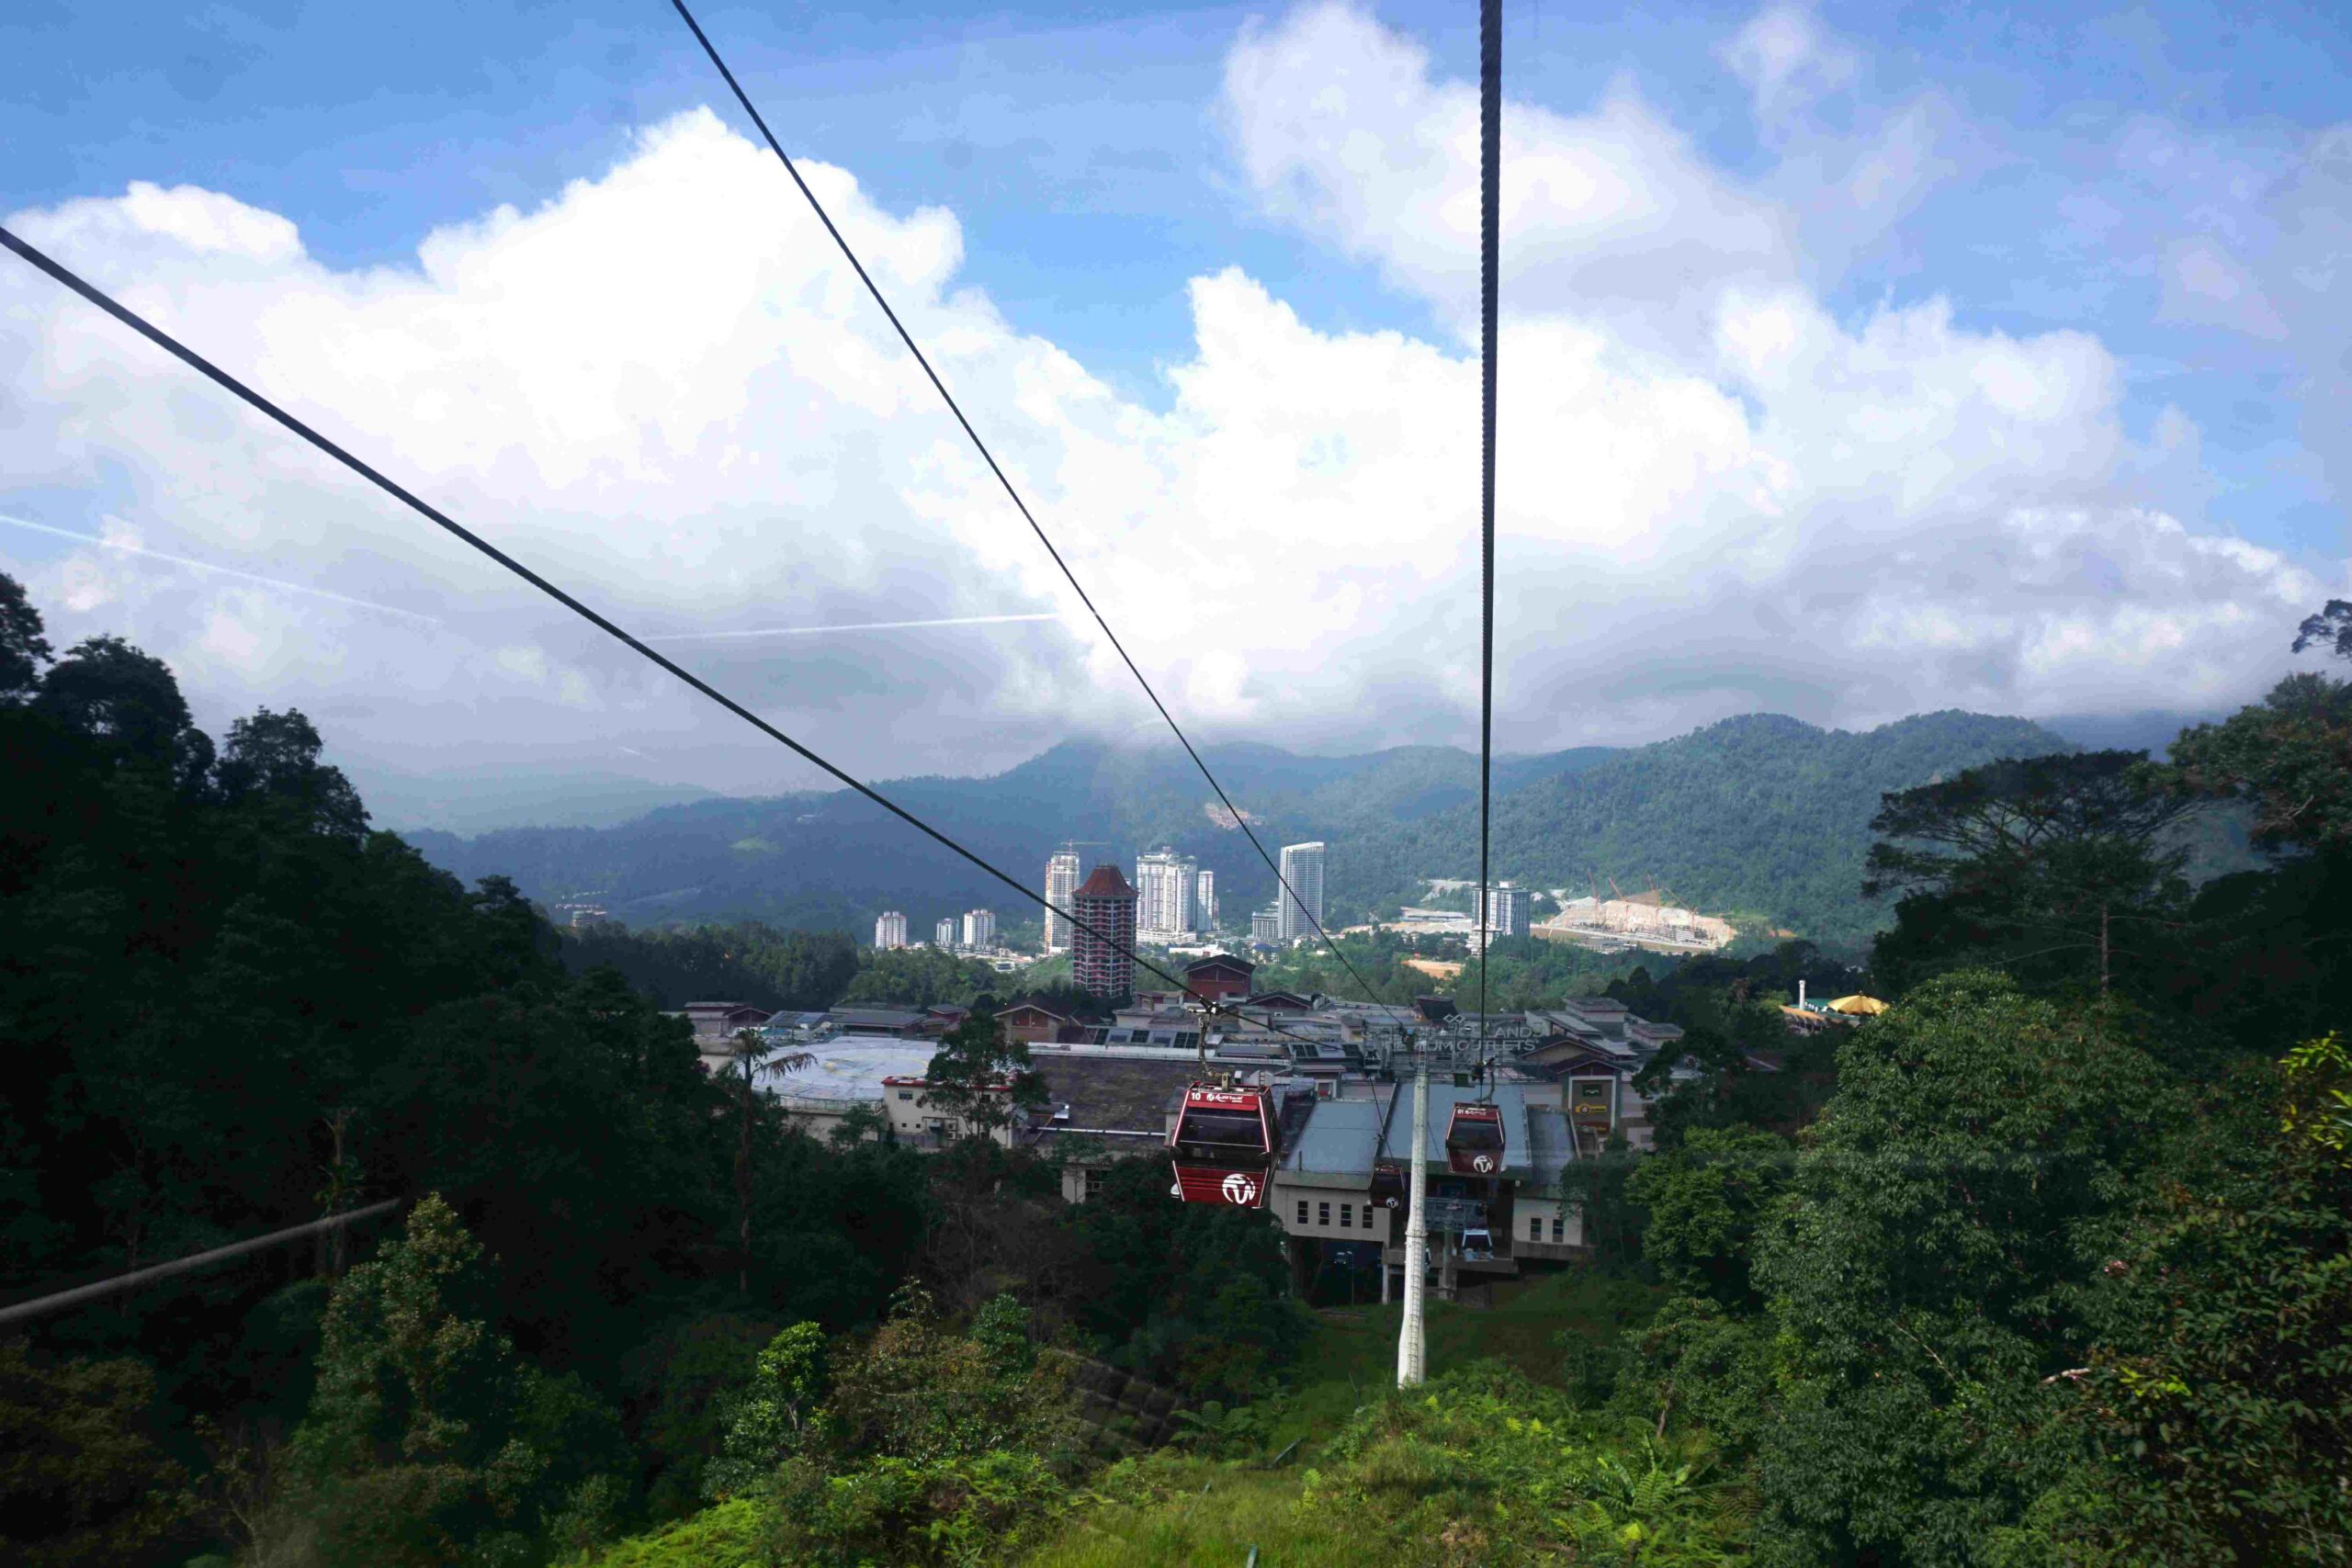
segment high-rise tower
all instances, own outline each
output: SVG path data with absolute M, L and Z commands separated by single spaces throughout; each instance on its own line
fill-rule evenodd
M 1217 928 L 1215 877 L 1213 870 L 1203 869 L 1196 873 L 1193 915 L 1195 929 L 1205 933 L 1214 933 Z
M 1080 874 L 1080 861 L 1074 850 L 1064 850 L 1055 853 L 1048 859 L 1045 886 L 1045 896 L 1049 908 L 1045 916 L 1045 949 L 1048 953 L 1070 948 L 1072 930 L 1068 919 L 1054 910 L 1069 911 Z
M 1072 912 L 1080 925 L 1072 933 L 1073 977 L 1078 986 L 1098 997 L 1108 998 L 1133 996 L 1134 964 L 1130 956 L 1136 937 L 1137 895 L 1114 864 L 1098 864 L 1072 896 Z
M 1507 879 L 1495 885 L 1489 895 L 1487 907 L 1490 912 L 1480 923 L 1487 936 L 1496 939 L 1528 935 L 1529 895 Z
M 1196 863 L 1190 858 L 1165 848 L 1157 853 L 1137 857 L 1136 884 L 1138 898 L 1137 925 L 1145 940 L 1166 942 L 1178 939 L 1194 930 L 1193 906 Z
M 1311 937 L 1322 921 L 1324 910 L 1324 874 L 1326 845 L 1319 840 L 1283 847 L 1280 858 L 1281 877 L 1287 889 L 1279 896 L 1279 940 L 1286 943 Z
M 878 950 L 904 949 L 908 944 L 908 926 L 906 917 L 901 911 L 885 911 L 876 919 L 873 946 Z

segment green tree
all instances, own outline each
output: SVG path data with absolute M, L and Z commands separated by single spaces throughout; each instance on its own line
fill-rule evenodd
M 1794 1153 L 1784 1139 L 1756 1128 L 1694 1129 L 1677 1147 L 1638 1164 L 1627 1183 L 1628 1197 L 1648 1214 L 1642 1240 L 1643 1252 L 1668 1285 L 1682 1294 L 1709 1296 L 1729 1309 L 1747 1309 L 1757 1303 L 1749 1273 L 1755 1240 L 1766 1214 L 1786 1185 Z
M 1017 1449 L 1051 1453 L 1075 1441 L 1057 1369 L 1012 1346 L 1029 1337 L 1028 1314 L 1013 1303 L 982 1309 L 978 1334 L 958 1332 L 938 1314 L 928 1293 L 910 1284 L 897 1292 L 888 1319 L 854 1352 L 832 1358 L 828 1438 L 836 1456 L 925 1461 L 977 1458 L 993 1450 Z
M 988 964 L 933 948 L 862 951 L 860 967 L 840 995 L 842 1003 L 909 1007 L 966 1004 L 993 985 L 997 976 Z
M 294 1470 L 310 1489 L 303 1508 L 319 1525 L 330 1562 L 422 1563 L 458 1560 L 487 1536 L 508 1533 L 526 1491 L 547 1467 L 547 1458 L 509 1438 L 520 1401 L 521 1369 L 511 1348 L 478 1314 L 487 1305 L 478 1269 L 481 1250 L 447 1203 L 432 1194 L 412 1210 L 402 1237 L 339 1281 L 328 1304 L 311 1405 L 294 1440 Z
M 266 708 L 233 723 L 215 770 L 216 786 L 228 803 L 268 803 L 270 808 L 287 813 L 293 829 L 356 842 L 366 830 L 367 812 L 342 771 L 321 762 L 323 743 L 315 728 L 299 712 L 274 713 Z
M 2087 1510 L 2087 1526 L 2056 1531 L 2064 1545 L 2117 1551 L 2128 1561 L 2254 1564 L 2341 1564 L 2352 1541 L 2352 1494 L 2345 1485 L 2345 1456 L 2352 1451 L 2352 1153 L 2347 1153 L 2345 1094 L 2352 1091 L 2352 1055 L 2333 1037 L 2297 1048 L 2279 1067 L 2265 1064 L 2240 1072 L 2213 1097 L 2193 1168 L 2154 1188 L 2141 1223 L 2101 1270 L 2113 1299 L 2103 1304 L 2101 1343 L 2061 1381 L 2076 1393 L 2069 1420 L 2088 1433 L 2098 1458 L 2084 1468 L 2089 1493 L 2109 1506 Z
M 1033 1066 L 1027 1043 L 1006 1034 L 987 1007 L 978 1007 L 944 1037 L 926 1071 L 926 1098 L 931 1104 L 955 1117 L 966 1135 L 990 1136 L 1022 1122 L 1046 1103 L 1045 1078 Z
M 2161 970 L 2188 902 L 2181 852 L 2165 836 L 2196 804 L 2182 795 L 2147 786 L 2144 752 L 2101 751 L 2007 760 L 1886 796 L 1871 827 L 1881 837 L 1870 851 L 1862 890 L 1866 898 L 1899 894 L 1894 928 L 1880 936 L 1873 949 L 1872 974 L 1898 990 L 1931 975 L 1968 966 L 2000 967 L 2029 987 L 2106 997 L 2118 981 Z
M 334 1290 L 325 1318 L 316 1393 L 300 1438 L 305 1461 L 325 1472 L 354 1470 L 377 1454 L 423 1457 L 479 1456 L 483 1425 L 476 1413 L 497 1408 L 514 1377 L 507 1348 L 481 1319 L 462 1315 L 479 1291 L 480 1248 L 448 1204 L 430 1194 L 412 1210 L 401 1238 L 387 1247 L 379 1258 L 354 1269 Z
M 34 708 L 76 733 L 102 741 L 125 761 L 174 770 L 184 781 L 200 780 L 213 761 L 210 741 L 193 727 L 189 709 L 168 666 L 116 637 L 108 635 L 85 638 L 44 673 Z
M 38 687 L 41 669 L 54 657 L 45 637 L 43 619 L 28 600 L 20 584 L 11 578 L 0 573 L 0 704 L 21 701 Z
M 2289 676 L 2260 702 L 2217 724 L 2199 725 L 2183 731 L 2171 749 L 2170 763 L 2151 774 L 2184 797 L 2242 799 L 2253 807 L 2255 841 L 2265 846 L 2335 850 L 2352 848 L 2352 771 L 2345 763 L 2352 742 L 2352 683 L 2311 671 Z
M 151 1369 L 135 1360 L 74 1359 L 54 1364 L 35 1359 L 21 1340 L 0 1341 L 0 1556 L 28 1568 L 101 1568 L 139 1560 L 187 1529 L 193 1512 L 185 1472 L 157 1440 L 156 1380 Z
M 805 1321 L 781 1332 L 759 1354 L 750 1382 L 729 1405 L 727 1430 L 720 1456 L 705 1471 L 705 1494 L 715 1500 L 750 1491 L 800 1449 L 810 1434 L 830 1385 L 829 1347 L 820 1326 Z
M 1928 982 L 1841 1045 L 1838 1095 L 1796 1163 L 1786 1224 L 1768 1230 L 1755 1268 L 1783 1358 L 1772 1421 L 1758 1443 L 1765 1561 L 1793 1562 L 1902 1562 L 1925 1568 L 1972 1562 L 1993 1531 L 2013 1526 L 2062 1466 L 2040 1437 L 2062 1395 L 2048 1380 L 2082 1362 L 2092 1335 L 2083 1304 L 2128 1211 L 2132 1179 L 2177 1111 L 2155 1061 L 1997 975 L 1978 971 Z

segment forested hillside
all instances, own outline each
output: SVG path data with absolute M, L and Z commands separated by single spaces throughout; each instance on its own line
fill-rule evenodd
M 2341 1033 L 2352 969 L 2352 682 L 2302 675 L 2147 768 L 2132 752 L 2065 752 L 1973 769 L 1880 801 L 1865 866 L 1895 909 L 1871 958 L 1884 1016 L 1794 1036 L 1772 997 L 1843 976 L 1804 945 L 1622 976 L 1611 992 L 1688 1032 L 1645 1073 L 1657 1150 L 1611 1145 L 1562 1177 L 1586 1247 L 1572 1267 L 1430 1314 L 1429 1387 L 1390 1393 L 1396 1318 L 1335 1251 L 1295 1275 L 1267 1213 L 1170 1202 L 1158 1158 L 1122 1160 L 1076 1205 L 1053 1152 L 967 1137 L 933 1155 L 846 1132 L 820 1144 L 740 1077 L 704 1072 L 687 1033 L 600 954 L 657 985 L 703 986 L 718 963 L 792 1000 L 876 985 L 971 983 L 941 953 L 889 976 L 842 935 L 582 933 L 571 951 L 505 881 L 464 887 L 367 818 L 300 714 L 258 712 L 215 741 L 194 725 L 169 669 L 113 637 L 51 655 L 30 606 L 0 577 L 0 1292 L 40 1306 L 0 1341 L 0 1561 L 40 1568 L 819 1567 L 1285 1562 L 2113 1568 L 2120 1563 L 2343 1564 L 2352 1520 L 2341 1464 L 2352 1433 L 2352 1060 Z M 381 1199 L 405 1212 L 89 1301 L 46 1301 L 64 1288 Z M 947 1035 L 929 1072 L 935 1089 L 1033 1084 L 1034 1063 L 982 1011 Z M 2276 862 L 2192 887 L 2169 833 L 2226 801 Z
M 839 934 L 712 954 L 704 941 L 560 940 L 503 878 L 468 887 L 381 831 L 300 714 L 257 712 L 215 740 L 196 726 L 170 668 L 115 637 L 95 637 L 52 657 L 37 611 L 0 578 L 0 1302 L 12 1304 L 390 1199 L 405 1211 L 14 1324 L 0 1335 L 0 1562 L 34 1568 L 538 1568 L 725 1494 L 772 1438 L 742 1406 L 768 1344 L 894 1325 L 862 1373 L 843 1349 L 825 1371 L 833 1404 L 864 1385 L 876 1427 L 920 1388 L 920 1436 L 1071 1431 L 1031 1345 L 1043 1337 L 1204 1397 L 1247 1398 L 1295 1350 L 1304 1318 L 1283 1297 L 1280 1240 L 1240 1216 L 1167 1204 L 1161 1173 L 1144 1165 L 1081 1211 L 1063 1206 L 1055 1168 L 984 1144 L 929 1160 L 891 1143 L 811 1140 L 768 1098 L 704 1071 L 687 1028 L 599 958 L 617 957 L 654 983 L 698 987 L 715 956 L 792 1002 L 972 979 L 937 953 L 882 976 Z
M 866 930 L 884 908 L 903 910 L 918 938 L 937 919 L 979 906 L 1012 914 L 1007 890 L 854 795 L 836 793 L 703 802 L 655 811 L 618 829 L 510 829 L 469 839 L 423 830 L 404 835 L 437 864 L 463 877 L 505 874 L 543 902 L 591 897 L 631 926 L 676 919 L 756 918 L 785 928 Z M 1066 839 L 1122 861 L 1165 843 L 1194 856 L 1217 874 L 1221 902 L 1230 918 L 1273 897 L 1273 879 L 1238 829 L 1218 824 L 1213 795 L 1182 751 L 1071 740 L 992 778 L 906 778 L 888 785 L 892 797 L 1017 874 L 1041 875 L 1044 860 Z M 1320 837 L 1342 847 L 1330 860 L 1329 895 L 1336 909 L 1410 897 L 1417 874 L 1397 828 L 1472 797 L 1477 780 L 1474 756 L 1431 746 L 1342 758 L 1301 757 L 1272 747 L 1239 745 L 1207 750 L 1208 760 L 1267 846 Z M 1613 754 L 1602 748 L 1502 760 L 1498 786 L 1588 768 Z
M 1857 900 L 1873 815 L 1883 794 L 1917 785 L 2002 757 L 2030 757 L 2072 750 L 2063 739 L 2028 721 L 1950 711 L 1908 718 L 1863 732 L 1824 730 L 1784 716 L 1759 715 L 1732 718 L 1679 739 L 1632 750 L 1573 775 L 1540 781 L 1498 800 L 1492 827 L 1498 866 L 1528 884 L 1610 893 L 1605 878 L 1613 877 L 1627 890 L 1661 886 L 1675 901 L 1703 910 L 1757 917 L 1840 950 L 1859 947 L 1885 912 Z M 1463 808 L 1430 819 L 1408 835 L 1416 864 L 1476 863 L 1476 808 Z
M 1680 901 L 1753 917 L 1846 951 L 1858 951 L 1885 912 L 1856 902 L 1871 815 L 1883 793 L 1928 782 L 1996 758 L 2065 751 L 2068 742 L 2030 722 L 1951 712 L 1914 717 L 1862 733 L 1825 730 L 1775 715 L 1738 717 L 1677 739 L 1620 752 L 1593 748 L 1498 761 L 1493 848 L 1497 873 L 1542 888 L 1662 885 Z M 505 874 L 541 901 L 590 897 L 629 924 L 753 917 L 784 928 L 866 931 L 882 908 L 902 909 L 919 938 L 936 919 L 976 906 L 1006 908 L 1008 892 L 856 797 L 838 793 L 673 807 L 613 829 L 512 829 L 469 840 L 426 831 L 407 836 L 436 863 L 463 876 Z M 1208 788 L 1181 752 L 1069 741 L 994 778 L 898 780 L 893 796 L 1019 874 L 1036 873 L 1060 840 L 1093 841 L 1084 852 L 1121 859 L 1169 843 L 1216 871 L 1227 925 L 1272 899 L 1273 879 L 1238 831 L 1217 825 Z M 1476 875 L 1476 758 L 1430 746 L 1345 758 L 1306 757 L 1260 745 L 1212 749 L 1208 761 L 1268 845 L 1317 838 L 1328 841 L 1327 914 L 1335 927 L 1418 898 L 1423 877 Z

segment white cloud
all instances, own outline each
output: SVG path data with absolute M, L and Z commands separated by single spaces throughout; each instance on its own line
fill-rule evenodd
M 2113 359 L 2087 335 L 2001 336 L 1929 299 L 1837 318 L 1809 276 L 1801 200 L 1724 174 L 1623 83 L 1584 115 L 1510 109 L 1498 608 L 1501 734 L 1513 749 L 1648 737 L 1757 706 L 1856 724 L 1948 704 L 2045 713 L 2246 696 L 2279 665 L 2284 629 L 2330 589 L 2291 562 L 2149 510 L 2132 487 L 2152 459 L 2121 431 Z M 647 635 L 1074 612 L 1059 578 L 765 153 L 698 112 L 650 130 L 626 161 L 530 212 L 503 209 L 424 238 L 415 268 L 339 271 L 308 255 L 291 224 L 209 192 L 141 188 L 10 220 L 506 548 Z M 1162 413 L 1130 403 L 960 283 L 961 229 L 944 211 L 884 212 L 841 169 L 809 175 L 1163 696 L 1199 731 L 1337 745 L 1468 737 L 1476 695 L 1476 364 L 1461 338 L 1321 331 L 1238 269 L 1190 282 L 1196 341 Z M 351 605 L 88 547 L 29 570 L 62 636 L 117 628 L 175 660 L 211 716 L 292 701 L 394 757 L 512 756 L 532 745 L 657 755 L 709 784 L 776 790 L 810 779 L 661 676 L 253 417 L 44 281 L 0 272 L 0 468 L 27 496 L 85 495 L 160 549 L 368 602 Z M 1361 14 L 1327 6 L 1245 34 L 1234 49 L 1224 106 L 1242 174 L 1272 211 L 1465 322 L 1474 299 L 1475 96 Z M 1125 729 L 1150 716 L 1113 652 L 1071 617 L 845 637 L 681 642 L 679 658 L 850 766 L 885 775 L 1001 763 L 1072 728 Z M 2193 462 L 2195 431 L 2165 426 L 2161 459 Z
M 2222 327 L 2276 341 L 2287 335 L 2285 325 L 2249 270 L 2215 239 L 2201 235 L 2179 240 L 2168 246 L 2161 261 L 2162 290 L 2161 320 Z
M 1749 87 L 1758 120 L 1769 129 L 1781 127 L 1821 97 L 1844 86 L 1856 75 L 1857 57 L 1826 35 L 1808 5 L 1784 3 L 1770 5 L 1753 17 L 1720 51 L 1724 63 Z

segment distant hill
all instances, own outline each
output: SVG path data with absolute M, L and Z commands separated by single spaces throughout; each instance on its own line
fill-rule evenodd
M 2026 720 L 1945 711 L 1859 732 L 1826 730 L 1781 716 L 1745 716 L 1651 747 L 1587 749 L 1496 761 L 1495 872 L 1532 886 L 1582 889 L 1595 878 L 1663 886 L 1679 900 L 1713 911 L 1748 915 L 1846 949 L 1859 946 L 1885 914 L 1857 897 L 1878 797 L 1996 758 L 2073 750 L 2069 740 Z M 468 837 L 430 830 L 407 834 L 434 862 L 469 879 L 501 872 L 548 902 L 589 896 L 629 923 L 752 917 L 791 929 L 842 928 L 865 937 L 880 909 L 901 909 L 919 937 L 940 917 L 978 906 L 1027 919 L 1010 891 L 855 796 L 840 792 L 667 806 L 616 827 L 514 829 Z M 1063 840 L 1089 841 L 1082 854 L 1131 865 L 1136 852 L 1171 844 L 1216 872 L 1227 923 L 1272 899 L 1274 882 L 1238 831 L 1219 823 L 1213 795 L 1181 750 L 1077 740 L 989 778 L 923 777 L 892 782 L 888 794 L 1026 881 Z M 1447 747 L 1410 747 L 1342 758 L 1303 756 L 1263 745 L 1232 745 L 1204 752 L 1267 847 L 1319 837 L 1330 843 L 1326 910 L 1333 925 L 1418 896 L 1422 877 L 1475 875 L 1476 757 Z
M 427 829 L 404 835 L 434 862 L 467 879 L 503 873 L 542 901 L 592 898 L 628 923 L 750 916 L 791 928 L 842 927 L 865 934 L 881 908 L 901 909 L 919 937 L 939 918 L 978 906 L 1015 912 L 1012 892 L 854 795 L 835 791 L 751 800 L 718 798 L 657 809 L 613 829 L 511 829 L 468 837 Z M 1136 853 L 1169 844 L 1217 873 L 1221 907 L 1232 917 L 1272 900 L 1275 882 L 1238 829 L 1219 823 L 1215 799 L 1188 758 L 1173 748 L 1117 748 L 1091 740 L 1065 742 L 1003 773 L 985 778 L 918 777 L 888 783 L 891 797 L 1018 875 L 1041 879 L 1044 860 L 1066 839 L 1130 867 Z M 1263 745 L 1204 748 L 1204 755 L 1268 848 L 1320 837 L 1335 843 L 1329 897 L 1359 903 L 1408 890 L 1417 871 L 1398 859 L 1400 827 L 1476 798 L 1476 758 L 1456 750 L 1425 746 L 1339 758 L 1303 756 Z M 1498 788 L 1563 775 L 1616 755 L 1610 748 L 1497 759 Z
M 1884 793 L 1920 784 L 1997 758 L 2073 751 L 2071 743 L 2030 721 L 1948 711 L 1905 719 L 1867 732 L 1825 730 L 1786 716 L 1763 715 L 1732 718 L 1679 739 L 1628 751 L 1572 774 L 1541 781 L 1499 798 L 1493 818 L 1496 864 L 1525 884 L 1578 891 L 1611 876 L 1627 891 L 1660 886 L 1678 902 L 1710 912 L 1750 915 L 1841 948 L 1861 944 L 1885 913 L 1857 897 L 1871 819 Z M 1417 825 L 1406 858 L 1417 864 L 1476 867 L 1476 807 L 1464 807 Z

